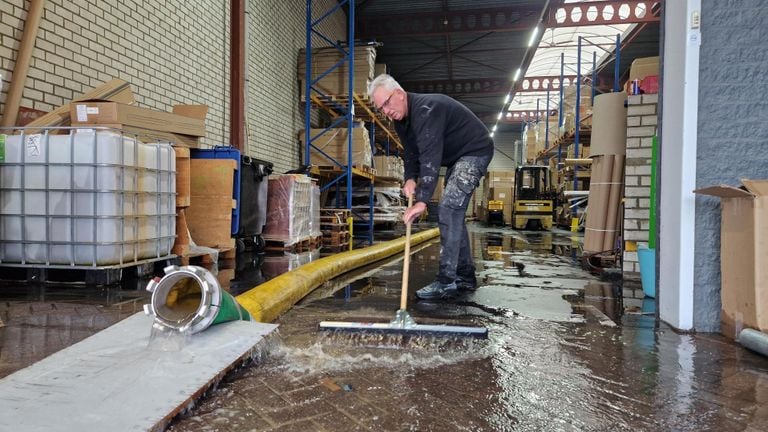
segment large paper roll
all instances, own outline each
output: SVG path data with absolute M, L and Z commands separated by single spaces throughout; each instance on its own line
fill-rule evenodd
M 619 210 L 624 188 L 624 156 L 618 155 L 608 156 L 613 167 L 610 182 L 610 192 L 607 203 L 607 213 L 605 230 L 605 236 L 603 244 L 603 250 L 613 250 L 616 246 L 616 240 L 618 236 L 618 228 L 620 225 L 620 215 Z
M 605 229 L 607 213 L 607 203 L 610 193 L 609 184 L 613 168 L 611 161 L 605 156 L 601 156 L 594 159 L 592 167 L 589 195 L 589 201 L 586 218 L 583 250 L 586 252 L 602 252 L 605 238 Z
M 626 155 L 627 110 L 624 104 L 627 97 L 626 93 L 622 92 L 599 95 L 595 97 L 593 110 L 591 144 L 591 157 L 605 155 Z

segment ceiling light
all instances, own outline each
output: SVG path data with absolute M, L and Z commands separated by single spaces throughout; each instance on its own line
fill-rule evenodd
M 533 30 L 533 32 L 530 38 L 528 43 L 528 47 L 531 47 L 535 41 L 539 31 L 539 27 L 537 25 Z
M 515 73 L 514 78 L 513 76 L 513 81 L 515 81 L 516 82 L 520 76 L 521 72 L 521 68 L 518 68 Z
M 508 103 L 510 99 L 510 95 L 508 93 L 505 97 L 504 102 L 504 104 L 507 104 Z
M 501 112 L 500 112 L 497 118 L 499 120 L 501 120 L 503 115 Z
M 493 129 L 492 127 L 492 133 L 496 131 L 497 129 L 497 125 L 494 125 Z

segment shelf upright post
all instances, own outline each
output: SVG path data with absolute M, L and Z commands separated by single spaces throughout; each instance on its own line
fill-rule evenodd
M 580 113 L 581 83 L 581 66 L 582 36 L 579 36 L 577 46 L 577 64 L 576 91 L 575 114 L 575 124 L 574 147 L 574 156 L 577 160 L 580 156 L 579 151 Z M 573 165 L 573 172 L 574 178 L 573 189 L 578 191 L 578 165 Z M 574 216 L 576 211 L 574 206 Z
M 310 97 L 312 89 L 312 70 L 311 66 L 312 44 L 312 33 L 313 29 L 312 16 L 312 0 L 307 0 L 306 15 L 305 66 L 305 96 L 306 100 L 305 105 L 305 128 L 304 132 L 305 136 L 305 157 L 304 161 L 305 165 L 311 165 L 311 157 L 310 153 L 311 147 L 311 104 Z
M 545 153 L 547 149 L 548 151 L 549 145 L 549 120 L 550 114 L 549 110 L 550 96 L 550 87 L 552 86 L 548 86 L 547 91 L 546 108 L 546 115 L 545 122 L 546 120 L 545 131 Z
M 347 187 L 347 208 L 351 210 L 352 206 L 352 194 L 353 190 L 352 179 L 352 141 L 354 122 L 353 123 L 354 107 L 354 57 L 355 49 L 354 26 L 355 18 L 354 14 L 355 4 L 354 0 L 347 0 L 348 10 L 348 14 L 347 18 L 348 22 L 347 45 L 346 49 L 348 72 L 348 96 L 347 100 L 348 104 L 348 109 L 346 115 L 348 131 L 347 136 L 347 160 L 346 169 L 347 175 L 346 179 Z M 345 2 L 339 2 L 340 5 Z
M 616 38 L 616 49 L 614 71 L 615 78 L 614 79 L 614 92 L 618 92 L 620 87 L 619 83 L 620 65 L 620 58 L 621 50 L 620 52 L 621 44 L 621 35 L 617 33 Z
M 594 108 L 594 103 L 596 84 L 596 51 L 593 51 L 592 68 L 592 75 L 591 96 L 591 103 Z
M 563 128 L 564 122 L 563 110 L 564 106 L 564 53 L 561 53 L 560 59 L 561 61 L 560 73 L 559 86 L 559 102 L 558 117 L 559 115 L 558 124 L 558 132 L 562 126 Z M 558 170 L 562 162 L 562 143 L 560 143 L 558 147 L 557 160 L 558 166 Z

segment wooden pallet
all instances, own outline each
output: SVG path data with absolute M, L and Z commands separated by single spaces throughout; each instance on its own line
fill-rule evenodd
M 349 231 L 323 231 L 323 246 L 336 246 L 344 244 L 348 244 L 350 236 Z
M 269 253 L 279 252 L 300 253 L 306 252 L 318 249 L 323 246 L 323 240 L 322 236 L 317 236 L 315 237 L 307 237 L 291 244 L 286 244 L 282 241 L 266 240 L 264 250 Z
M 236 256 L 236 248 L 232 247 L 233 248 L 226 248 L 218 249 L 218 254 L 203 252 L 188 252 L 185 254 L 179 256 L 179 265 L 185 266 L 188 265 L 194 265 L 206 267 L 216 264 L 221 261 L 230 260 L 234 260 Z
M 320 173 L 340 173 L 344 170 L 337 165 L 319 165 L 317 167 Z M 371 176 L 376 176 L 376 169 L 369 166 L 363 165 L 353 165 L 353 168 L 363 173 L 367 174 Z
M 348 219 L 351 215 L 351 210 L 347 209 L 325 208 L 320 210 L 321 223 L 325 223 L 346 224 Z

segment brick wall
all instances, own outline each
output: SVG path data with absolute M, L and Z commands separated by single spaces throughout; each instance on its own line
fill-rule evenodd
M 169 2 L 161 0 L 126 0 L 119 2 L 92 0 L 47 0 L 21 105 L 43 111 L 49 111 L 112 77 L 129 81 L 140 106 L 169 111 L 174 104 L 207 104 L 210 108 L 206 123 L 208 134 L 204 145 L 229 143 L 229 1 L 193 0 Z M 275 162 L 278 172 L 293 168 L 298 164 L 299 149 L 294 134 L 303 127 L 303 113 L 298 104 L 298 85 L 295 78 L 298 50 L 305 45 L 306 2 L 298 0 L 250 2 L 248 20 L 249 73 L 247 109 L 250 136 L 248 153 Z M 24 0 L 4 0 L 0 5 L 0 73 L 2 77 L 1 110 L 5 100 L 21 38 L 29 2 Z M 324 30 L 331 40 L 344 39 L 346 18 L 340 10 L 323 24 Z M 335 0 L 314 1 L 316 17 L 335 4 Z
M 625 204 L 623 237 L 626 242 L 630 243 L 647 245 L 648 237 L 650 210 L 651 153 L 653 136 L 657 134 L 657 118 L 658 93 L 647 95 L 633 95 L 628 97 L 627 122 L 627 141 L 625 179 Z M 638 276 L 639 268 L 637 252 L 624 251 L 624 272 L 626 277 Z
M 126 1 L 115 7 L 103 1 L 48 0 L 45 6 L 21 105 L 43 111 L 49 111 L 97 85 L 116 77 L 130 82 L 140 106 L 169 111 L 173 104 L 206 104 L 211 106 L 207 121 L 208 142 L 224 141 L 226 137 L 228 82 L 228 2 L 211 2 L 204 0 L 194 0 L 169 4 L 162 0 Z M 3 76 L 2 99 L 4 103 L 21 38 L 28 2 L 21 0 L 7 0 L 2 3 L 2 28 L 2 44 L 0 72 Z
M 249 126 L 249 151 L 251 155 L 274 162 L 276 173 L 299 167 L 303 149 L 297 141 L 297 132 L 304 129 L 304 107 L 299 102 L 301 91 L 297 78 L 297 64 L 299 49 L 306 45 L 306 2 L 294 0 L 288 1 L 270 0 L 268 5 L 250 6 L 248 48 L 249 52 L 247 109 Z M 346 17 L 340 9 L 321 23 L 317 28 L 331 40 L 346 40 Z M 315 0 L 312 7 L 314 17 L 318 18 L 338 2 L 334 0 Z M 328 45 L 315 34 L 312 41 L 313 47 Z

